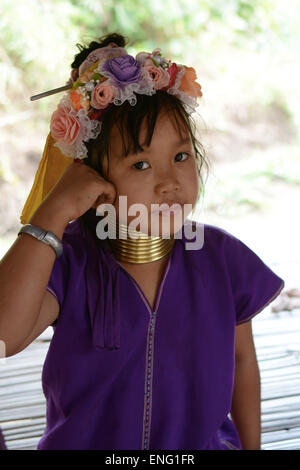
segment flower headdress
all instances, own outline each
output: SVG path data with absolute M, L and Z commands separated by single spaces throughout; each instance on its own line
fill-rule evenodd
M 68 92 L 63 97 L 51 118 L 50 128 L 51 136 L 56 140 L 55 144 L 65 156 L 77 159 L 83 159 L 87 157 L 87 149 L 84 143 L 91 139 L 95 139 L 101 132 L 101 120 L 105 112 L 112 105 L 122 105 L 127 99 L 133 107 L 137 101 L 136 94 L 154 95 L 158 89 L 177 96 L 193 113 L 198 105 L 197 98 L 202 96 L 201 86 L 195 81 L 197 77 L 194 68 L 174 63 L 163 57 L 159 48 L 155 49 L 152 53 L 142 52 L 138 53 L 135 58 L 127 53 L 126 49 L 111 43 L 106 47 L 102 47 L 91 52 L 79 68 L 79 77 L 71 83 Z
M 50 132 L 47 138 L 41 160 L 29 195 L 24 206 L 20 219 L 22 224 L 29 223 L 31 217 L 55 185 L 63 173 L 74 160 L 82 162 L 87 156 L 87 148 L 84 143 L 91 139 L 95 139 L 101 132 L 102 119 L 106 111 L 113 105 L 122 105 L 127 99 L 133 107 L 137 101 L 136 94 L 154 95 L 158 89 L 175 95 L 188 107 L 190 112 L 194 112 L 197 105 L 197 98 L 202 96 L 201 87 L 196 81 L 197 76 L 194 68 L 172 62 L 163 57 L 159 48 L 155 49 L 152 53 L 142 52 L 138 53 L 135 58 L 127 53 L 126 49 L 122 48 L 111 42 L 108 46 L 99 48 L 91 52 L 77 70 L 73 70 L 69 81 L 65 86 L 30 97 L 32 101 L 63 91 L 67 91 L 51 117 Z

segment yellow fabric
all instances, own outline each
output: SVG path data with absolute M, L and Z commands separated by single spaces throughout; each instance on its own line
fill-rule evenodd
M 35 176 L 34 182 L 21 214 L 20 219 L 22 225 L 27 224 L 34 213 L 60 178 L 66 168 L 75 161 L 73 158 L 67 157 L 56 147 L 54 147 L 55 141 L 49 132 L 45 145 L 42 158 Z

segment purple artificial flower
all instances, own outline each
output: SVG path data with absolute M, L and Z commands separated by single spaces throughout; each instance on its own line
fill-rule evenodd
M 104 64 L 102 70 L 108 73 L 114 82 L 116 86 L 125 86 L 131 83 L 137 82 L 139 80 L 141 73 L 141 68 L 137 61 L 132 56 L 128 55 L 123 55 L 123 56 L 107 59 Z

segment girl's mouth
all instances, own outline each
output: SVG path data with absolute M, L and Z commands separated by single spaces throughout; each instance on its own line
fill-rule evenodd
M 163 215 L 172 214 L 170 213 L 176 214 L 183 211 L 183 204 L 179 203 L 172 203 L 171 206 L 164 208 L 157 209 L 151 212 L 155 214 L 161 213 Z

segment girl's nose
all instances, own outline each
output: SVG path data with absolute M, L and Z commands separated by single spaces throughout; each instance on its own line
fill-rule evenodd
M 159 194 L 171 193 L 177 191 L 179 191 L 180 187 L 180 184 L 175 174 L 167 173 L 168 174 L 161 175 L 161 177 L 159 181 L 156 186 L 156 189 Z

